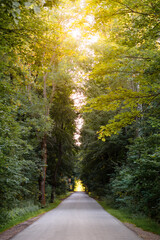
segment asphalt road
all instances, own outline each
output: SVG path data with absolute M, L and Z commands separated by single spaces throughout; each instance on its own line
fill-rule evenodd
M 130 230 L 125 226 L 118 220 L 109 214 L 93 199 L 89 197 L 85 193 L 81 192 L 75 192 L 70 197 L 65 200 L 55 209 L 45 214 L 38 220 L 21 232 L 11 239 L 14 240 L 141 240 L 135 233 Z

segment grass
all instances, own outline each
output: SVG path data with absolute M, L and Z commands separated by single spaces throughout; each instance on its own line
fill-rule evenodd
M 58 196 L 55 200 L 54 203 L 51 203 L 46 206 L 46 207 L 38 209 L 38 210 L 30 212 L 28 212 L 20 216 L 18 216 L 11 220 L 7 223 L 1 227 L 0 228 L 0 233 L 3 232 L 8 229 L 12 227 L 25 221 L 38 216 L 55 208 L 62 202 L 62 200 L 69 196 L 71 194 L 69 191 L 69 193 L 62 195 Z
M 98 200 L 98 203 L 109 213 L 118 219 L 122 222 L 125 222 L 133 224 L 138 227 L 146 231 L 154 233 L 160 235 L 160 224 L 159 224 L 153 220 L 139 213 L 139 214 L 132 213 L 129 209 L 122 209 L 120 208 L 118 209 L 113 206 L 109 204 L 108 205 L 106 200 Z

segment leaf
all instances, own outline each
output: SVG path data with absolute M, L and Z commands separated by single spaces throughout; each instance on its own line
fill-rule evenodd
M 20 15 L 21 11 L 18 7 L 16 10 L 15 8 L 15 12 L 19 15 Z
M 14 21 L 17 26 L 19 22 L 19 21 L 14 17 Z
M 38 6 L 34 6 L 34 10 L 35 14 L 41 13 L 40 12 L 40 7 Z
M 25 3 L 25 7 L 29 8 L 32 4 L 31 2 L 25 2 L 24 5 Z
M 18 8 L 20 6 L 19 2 L 14 2 L 12 3 L 13 7 Z

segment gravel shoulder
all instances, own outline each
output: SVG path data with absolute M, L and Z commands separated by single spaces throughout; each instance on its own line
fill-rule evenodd
M 124 223 L 125 227 L 126 226 L 133 231 L 137 233 L 137 235 L 141 237 L 142 239 L 147 240 L 160 240 L 160 235 L 155 234 L 150 232 L 145 231 L 140 228 L 137 227 L 133 224 L 128 223 Z

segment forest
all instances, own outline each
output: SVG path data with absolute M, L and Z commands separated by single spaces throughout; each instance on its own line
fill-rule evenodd
M 110 199 L 117 208 L 127 207 L 135 212 L 140 212 L 160 223 L 160 58 L 160 9 L 158 0 L 55 0 L 0 0 L 0 129 L 0 225 L 2 226 L 12 219 L 26 211 L 34 211 L 54 202 L 58 195 L 74 190 L 75 181 L 80 178 L 86 191 L 96 196 Z

